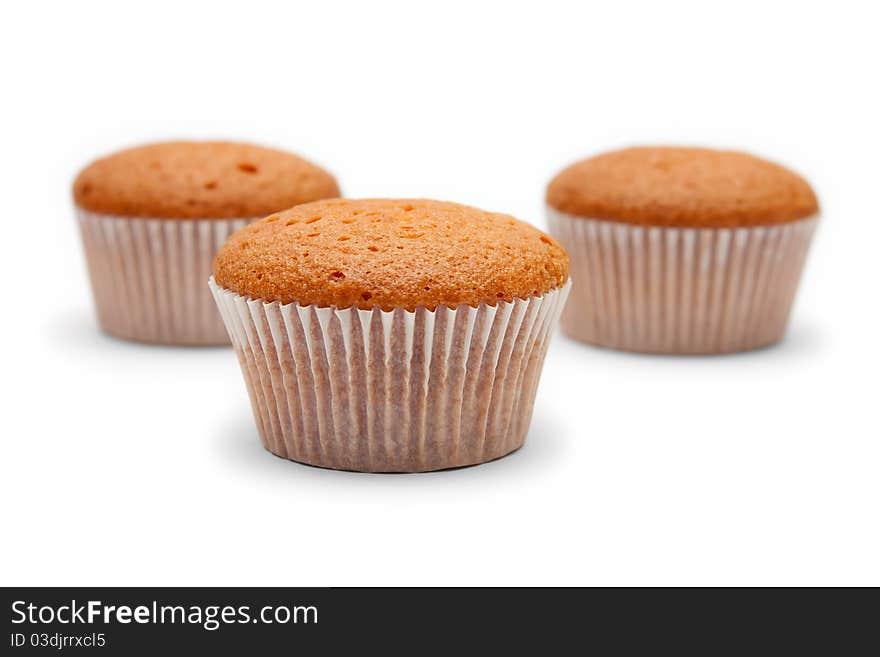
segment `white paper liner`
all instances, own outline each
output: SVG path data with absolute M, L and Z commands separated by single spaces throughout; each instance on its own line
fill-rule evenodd
M 105 331 L 118 337 L 145 342 L 188 345 L 229 344 L 229 338 L 204 279 L 210 275 L 215 254 L 232 233 L 250 223 L 254 219 L 203 219 L 195 220 L 128 217 L 93 213 L 76 208 L 100 326 Z
M 335 469 L 378 472 L 418 472 L 475 464 L 502 457 L 523 445 L 530 421 L 537 385 L 551 335 L 571 284 L 537 297 L 489 306 L 388 311 L 324 308 L 249 299 L 218 286 L 212 277 L 209 283 L 240 361 L 260 435 L 266 449 L 284 458 Z
M 704 354 L 742 351 L 769 345 L 783 338 L 802 270 L 818 217 L 777 225 L 742 228 L 677 228 L 649 227 L 573 216 L 547 207 L 549 230 L 568 251 L 571 261 L 572 292 L 560 322 L 568 335 L 591 344 L 629 351 L 674 354 Z

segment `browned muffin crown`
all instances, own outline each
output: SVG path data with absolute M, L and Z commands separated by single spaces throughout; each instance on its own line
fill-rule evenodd
M 405 308 L 490 304 L 537 296 L 563 285 L 568 277 L 568 255 L 557 242 L 532 226 L 507 216 L 453 203 L 419 199 L 381 199 L 347 200 L 338 199 L 301 205 L 251 224 L 235 233 L 220 250 L 212 267 L 217 284 L 239 294 L 268 301 L 297 302 L 303 305 L 392 309 Z
M 818 212 L 817 199 L 809 184 L 797 174 L 779 165 L 741 152 L 691 148 L 663 147 L 636 147 L 602 154 L 576 163 L 563 170 L 549 184 L 546 197 L 548 205 L 567 214 L 643 225 L 691 227 L 729 227 L 777 224 L 805 218 Z
M 288 208 L 296 204 L 340 195 L 335 178 L 323 169 L 291 153 L 243 143 L 178 141 L 145 145 L 121 151 L 93 162 L 78 175 L 73 190 L 76 204 L 84 209 L 99 213 L 141 217 L 173 218 L 251 218 Z

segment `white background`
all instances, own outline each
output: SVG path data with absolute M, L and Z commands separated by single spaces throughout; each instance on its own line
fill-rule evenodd
M 2 75 L 3 313 L 0 583 L 8 585 L 677 584 L 880 584 L 880 422 L 878 416 L 880 221 L 878 214 L 878 17 L 870 3 L 530 3 L 287 3 L 250 2 L 5 4 L 0 19 Z M 547 359 L 527 446 L 511 457 L 479 467 L 425 475 L 366 475 L 319 470 L 274 458 L 260 447 L 237 362 L 230 350 L 149 347 L 125 343 L 98 333 L 68 191 L 78 169 L 100 154 L 143 141 L 181 137 L 242 139 L 295 150 L 334 171 L 348 196 L 421 196 L 458 201 L 509 213 L 543 226 L 542 193 L 547 180 L 566 163 L 604 149 L 635 143 L 680 143 L 741 148 L 784 162 L 806 175 L 819 192 L 824 214 L 785 342 L 773 349 L 727 357 L 677 358 L 628 355 L 582 346 L 558 334 Z

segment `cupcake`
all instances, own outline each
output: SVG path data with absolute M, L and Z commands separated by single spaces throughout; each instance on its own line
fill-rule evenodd
M 557 175 L 548 186 L 546 198 L 550 231 L 571 254 L 573 292 L 561 319 L 565 333 L 587 343 L 629 351 L 674 354 L 711 354 L 754 349 L 774 343 L 783 337 L 805 258 L 819 216 L 816 196 L 808 183 L 789 169 L 744 153 L 694 148 L 642 147 L 607 153 L 574 164 Z
M 560 245 L 542 232 L 511 217 L 456 204 L 426 200 L 325 200 L 298 206 L 237 231 L 217 253 L 210 285 L 239 358 L 261 439 L 268 450 L 281 457 L 328 468 L 376 472 L 428 471 L 480 463 L 509 454 L 524 443 L 547 345 L 568 291 L 568 257 Z
M 100 326 L 105 332 L 123 338 L 145 342 L 188 345 L 228 344 L 228 337 L 205 282 L 210 274 L 212 258 L 229 235 L 255 219 L 299 203 L 340 196 L 337 183 L 331 174 L 291 153 L 246 144 L 215 142 L 171 142 L 134 147 L 96 161 L 80 172 L 72 188 Z

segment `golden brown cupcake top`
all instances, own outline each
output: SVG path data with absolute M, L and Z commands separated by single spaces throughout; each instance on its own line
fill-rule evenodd
M 419 199 L 339 199 L 303 204 L 253 223 L 232 235 L 215 258 L 213 270 L 216 284 L 242 295 L 267 301 L 298 302 L 303 305 L 392 309 L 398 307 L 406 308 L 489 304 L 537 296 L 563 286 L 568 276 L 568 255 L 557 242 L 534 227 L 506 215 L 487 212 L 459 204 Z
M 809 184 L 800 176 L 777 164 L 740 152 L 693 148 L 663 147 L 635 147 L 603 154 L 575 163 L 558 174 L 549 184 L 546 197 L 548 205 L 567 214 L 643 225 L 691 227 L 729 227 L 777 224 L 805 218 L 818 212 L 817 199 Z
M 301 203 L 340 196 L 336 180 L 326 171 L 294 154 L 244 143 L 177 141 L 140 146 L 121 151 L 93 162 L 78 175 L 73 190 L 76 204 L 84 209 L 100 213 L 129 216 L 167 218 L 242 218 L 259 217 Z

